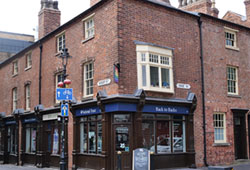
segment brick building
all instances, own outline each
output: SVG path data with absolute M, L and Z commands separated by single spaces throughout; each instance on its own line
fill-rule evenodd
M 62 62 L 59 57 L 62 49 L 66 47 L 72 58 L 68 59 L 67 71 L 68 77 L 72 82 L 71 86 L 74 90 L 74 100 L 70 105 L 71 112 L 67 125 L 66 139 L 68 143 L 67 148 L 68 168 L 117 169 L 117 157 L 120 152 L 122 169 L 132 169 L 132 151 L 137 148 L 148 148 L 151 152 L 151 159 L 155 169 L 175 167 L 215 165 L 232 163 L 236 159 L 249 159 L 248 120 L 249 98 L 247 86 L 248 65 L 249 55 L 248 49 L 250 36 L 248 27 L 223 20 L 217 18 L 218 14 L 214 1 L 206 0 L 199 0 L 192 2 L 180 1 L 180 9 L 172 7 L 168 1 L 158 0 L 106 0 L 98 1 L 92 0 L 90 8 L 59 28 L 54 28 L 55 18 L 59 18 L 60 12 L 57 7 L 57 3 L 52 1 L 42 1 L 42 7 L 39 14 L 40 26 L 39 34 L 40 40 L 4 62 L 0 66 L 1 87 L 0 91 L 1 133 L 1 139 L 0 158 L 4 163 L 33 164 L 39 167 L 54 166 L 59 166 L 60 154 L 61 122 L 57 120 L 60 113 L 60 105 L 56 98 L 56 86 L 62 81 L 63 73 Z

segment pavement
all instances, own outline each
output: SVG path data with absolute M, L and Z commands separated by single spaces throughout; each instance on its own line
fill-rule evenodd
M 30 165 L 18 166 L 10 164 L 1 164 L 0 166 L 0 170 L 57 170 L 60 168 L 38 168 L 34 166 Z M 233 170 L 250 170 L 250 160 L 239 160 L 233 163 L 235 164 L 232 165 L 226 165 L 226 167 L 230 167 L 229 166 L 233 167 Z M 200 168 L 179 168 L 163 169 L 159 169 L 162 170 L 209 170 L 209 168 L 207 167 L 204 167 Z M 78 169 L 81 170 L 88 170 L 86 169 Z

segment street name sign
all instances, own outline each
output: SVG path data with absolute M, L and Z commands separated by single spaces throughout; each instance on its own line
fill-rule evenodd
M 73 89 L 71 88 L 57 88 L 56 91 L 56 100 L 72 100 L 73 96 Z
M 69 107 L 68 103 L 64 103 L 66 104 L 61 104 L 61 116 L 66 117 L 68 116 L 69 108 Z

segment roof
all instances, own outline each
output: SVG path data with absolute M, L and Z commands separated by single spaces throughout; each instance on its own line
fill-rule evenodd
M 24 49 L 32 44 L 34 43 L 32 42 L 21 40 L 17 40 L 4 38 L 0 38 L 0 52 L 15 53 L 17 53 Z

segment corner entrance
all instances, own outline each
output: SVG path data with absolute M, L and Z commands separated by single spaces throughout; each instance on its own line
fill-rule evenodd
M 131 122 L 131 115 L 129 114 L 114 114 L 113 117 L 113 148 L 112 146 L 113 152 L 113 169 L 115 170 L 121 168 L 121 170 L 131 170 L 132 168 L 132 138 L 131 133 L 132 135 Z
M 246 126 L 245 113 L 237 112 L 238 113 L 234 113 L 234 133 L 235 151 L 235 159 L 247 159 L 247 149 Z

